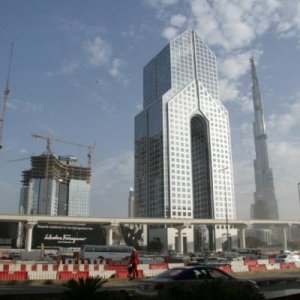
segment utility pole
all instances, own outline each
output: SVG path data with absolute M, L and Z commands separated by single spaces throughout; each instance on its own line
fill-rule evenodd
M 10 91 L 9 88 L 9 84 L 11 68 L 12 61 L 13 47 L 13 42 L 11 45 L 9 60 L 9 63 L 6 81 L 5 84 L 3 94 L 3 98 L 1 114 L 0 121 L 0 149 L 4 148 L 3 147 L 3 142 L 2 144 L 3 136 L 3 131 L 5 115 L 7 106 L 8 96 Z

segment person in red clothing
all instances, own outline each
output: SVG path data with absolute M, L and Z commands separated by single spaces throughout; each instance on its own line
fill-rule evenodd
M 133 248 L 133 249 L 130 256 L 130 263 L 131 267 L 130 269 L 129 276 L 130 280 L 131 280 L 138 277 L 138 271 L 137 266 L 138 268 L 139 260 L 138 255 L 136 249 Z

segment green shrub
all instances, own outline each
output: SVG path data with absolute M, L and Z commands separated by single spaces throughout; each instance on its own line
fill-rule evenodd
M 78 300 L 93 300 L 100 299 L 99 296 L 101 290 L 100 289 L 102 286 L 107 280 L 104 280 L 100 277 L 87 277 L 86 279 L 82 278 L 80 278 L 77 280 L 72 279 L 70 280 L 66 283 L 64 285 L 67 289 L 63 294 L 63 299 Z

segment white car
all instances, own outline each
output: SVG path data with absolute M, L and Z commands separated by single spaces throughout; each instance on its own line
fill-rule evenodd
M 277 254 L 275 262 L 279 263 L 282 262 L 296 262 L 300 261 L 300 259 L 299 255 L 294 254 L 290 253 L 286 253 L 278 255 Z

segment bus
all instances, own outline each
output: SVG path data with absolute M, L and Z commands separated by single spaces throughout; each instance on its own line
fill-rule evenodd
M 96 259 L 98 258 L 116 260 L 121 260 L 127 257 L 132 253 L 133 247 L 125 245 L 109 245 L 111 246 L 103 245 L 83 245 L 80 252 L 80 257 L 83 259 Z

